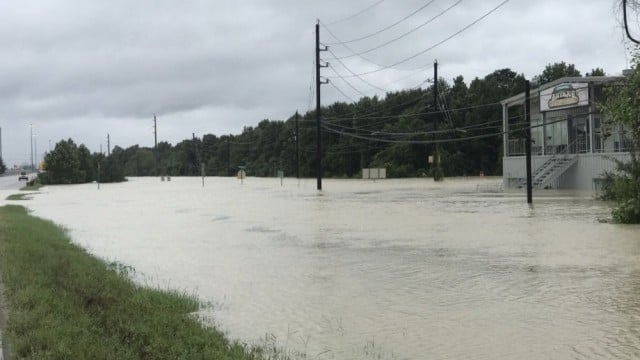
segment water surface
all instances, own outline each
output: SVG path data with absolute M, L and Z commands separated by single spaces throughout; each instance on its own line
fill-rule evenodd
M 608 204 L 593 200 L 590 194 L 549 191 L 534 194 L 534 207 L 527 206 L 523 193 L 495 193 L 500 179 L 448 180 L 438 185 L 427 179 L 377 181 L 347 180 L 325 180 L 323 193 L 315 191 L 315 180 L 286 180 L 248 178 L 242 185 L 233 178 L 207 178 L 204 189 L 199 178 L 172 178 L 172 182 L 135 178 L 126 183 L 109 185 L 49 186 L 27 204 L 37 214 L 66 226 L 75 241 L 99 256 L 135 267 L 143 283 L 193 292 L 214 306 L 203 312 L 233 338 L 253 344 L 266 336 L 292 351 L 302 351 L 311 359 L 418 359 L 433 358 L 462 359 L 640 359 L 640 227 L 605 224 L 597 220 L 610 217 Z

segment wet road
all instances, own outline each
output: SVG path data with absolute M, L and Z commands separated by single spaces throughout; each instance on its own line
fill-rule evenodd
M 16 190 L 26 185 L 26 181 L 18 181 L 19 174 L 12 175 L 4 175 L 0 176 L 0 190 Z M 28 174 L 30 179 L 36 174 L 34 173 L 32 174 Z

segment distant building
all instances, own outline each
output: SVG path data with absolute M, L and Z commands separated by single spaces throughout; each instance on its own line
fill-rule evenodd
M 534 188 L 549 188 L 597 190 L 604 171 L 615 171 L 615 164 L 610 158 L 626 161 L 630 159 L 629 150 L 631 143 L 623 128 L 619 126 L 609 127 L 604 124 L 605 116 L 598 111 L 596 103 L 604 101 L 604 87 L 611 84 L 624 81 L 624 77 L 568 77 L 560 79 L 531 90 L 532 166 Z M 524 122 L 524 111 L 525 93 L 501 101 L 503 109 L 504 154 L 503 159 L 503 180 L 505 189 L 526 186 L 525 145 L 524 131 L 517 130 L 527 126 Z

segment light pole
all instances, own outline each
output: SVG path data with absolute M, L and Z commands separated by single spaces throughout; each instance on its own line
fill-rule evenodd
M 37 135 L 33 135 L 34 149 L 34 161 L 36 167 L 38 164 L 37 146 Z M 37 170 L 35 169 L 37 168 L 33 167 L 34 170 Z
M 30 124 L 30 162 L 31 168 L 33 171 L 34 167 L 33 150 L 33 126 L 34 125 Z

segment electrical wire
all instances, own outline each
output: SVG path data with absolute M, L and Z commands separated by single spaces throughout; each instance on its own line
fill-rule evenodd
M 624 24 L 626 34 L 629 39 L 630 40 L 636 44 L 640 45 L 640 41 L 636 39 L 631 35 L 628 24 L 627 13 L 627 0 L 622 0 Z
M 460 138 L 437 139 L 429 140 L 402 140 L 388 139 L 374 138 L 367 136 L 359 135 L 341 131 L 325 126 L 322 127 L 329 132 L 332 132 L 341 135 L 349 136 L 355 138 L 377 142 L 391 143 L 410 144 L 426 144 L 441 143 L 454 142 L 477 139 L 496 136 L 497 136 L 503 133 L 496 133 L 471 136 Z
M 340 94 L 349 100 L 353 103 L 356 101 L 351 98 L 351 97 L 346 94 L 338 87 L 333 83 L 335 82 L 329 82 L 329 86 L 330 85 L 336 89 Z
M 311 112 L 313 102 L 313 98 L 315 94 L 315 89 L 314 85 L 315 81 L 315 72 L 316 68 L 315 59 L 315 53 L 314 51 L 313 58 L 311 72 L 311 76 L 309 88 L 308 106 L 307 110 Z
M 441 130 L 435 130 L 423 132 L 397 133 L 391 133 L 380 131 L 369 132 L 366 140 L 386 142 L 402 142 L 402 140 L 394 140 L 377 138 L 372 138 L 369 136 L 378 135 L 411 136 L 426 135 L 430 135 L 442 133 L 450 133 L 463 132 L 465 133 L 472 128 L 484 124 L 476 124 L 466 127 Z M 510 124 L 510 128 L 515 127 L 507 132 L 494 133 L 499 135 L 500 134 L 518 132 L 531 128 L 531 129 L 564 121 L 568 119 L 568 117 L 558 117 L 557 120 L 549 121 L 542 124 L 533 125 L 529 125 L 525 122 L 514 123 Z M 489 126 L 482 128 L 477 128 L 473 131 L 488 130 L 503 127 L 501 125 L 494 126 Z M 365 136 L 353 133 L 341 132 L 344 135 L 362 138 Z M 521 118 L 525 115 L 518 115 L 507 118 L 507 120 Z M 484 123 L 485 124 L 500 122 L 504 120 L 495 120 Z M 325 129 L 332 131 L 337 130 L 325 125 Z M 591 113 L 584 113 L 582 114 L 576 114 L 573 116 L 583 116 Z M 464 139 L 474 139 L 474 136 L 462 138 Z M 344 126 L 337 126 L 346 129 L 354 129 Z M 425 143 L 421 142 L 409 141 L 408 143 Z M 516 126 L 524 125 L 521 127 L 516 127 Z
M 335 39 L 341 42 L 335 43 L 329 43 L 326 45 L 342 45 L 360 41 L 370 38 L 390 29 L 403 22 L 407 20 L 430 5 L 437 0 L 431 0 L 417 9 L 412 12 L 401 19 L 397 21 L 392 24 L 385 27 L 368 35 L 353 39 L 345 41 L 341 41 L 337 39 Z
M 504 121 L 502 120 L 496 120 L 483 123 L 470 125 L 463 127 L 439 130 L 432 130 L 421 132 L 414 131 L 410 132 L 387 132 L 380 130 L 374 130 L 366 129 L 363 127 L 351 127 L 324 121 L 328 124 L 334 127 L 350 130 L 354 130 L 362 133 L 362 130 L 368 131 L 365 134 L 372 135 L 403 136 L 414 135 L 427 135 L 443 133 L 456 132 L 465 133 L 471 131 L 482 131 L 494 129 L 502 127 L 502 124 L 490 126 L 488 125 L 491 124 Z M 514 115 L 516 116 L 509 117 L 508 120 L 518 119 L 523 117 L 523 115 Z M 511 123 L 510 126 L 517 126 L 527 124 L 522 122 L 520 123 Z
M 320 23 L 325 30 L 335 39 L 340 43 L 340 39 L 325 25 L 321 22 Z M 360 58 L 378 67 L 384 67 L 385 65 L 380 64 L 370 59 L 363 56 L 360 56 Z M 352 54 L 357 52 L 348 46 L 348 45 L 344 44 L 342 46 L 349 50 Z M 328 48 L 331 43 L 323 44 Z M 336 57 L 334 54 L 334 58 Z
M 523 130 L 532 129 L 565 121 L 569 119 L 569 115 L 561 119 L 536 125 L 530 125 L 526 127 L 488 134 L 484 134 L 472 136 L 468 136 L 459 138 L 435 139 L 429 140 L 402 140 L 388 139 L 374 138 L 367 136 L 359 135 L 333 129 L 325 125 L 322 126 L 326 131 L 334 133 L 364 140 L 368 140 L 374 142 L 394 143 L 411 144 L 432 144 L 441 143 L 458 142 L 493 137 L 495 137 L 522 131 Z M 571 116 L 579 116 L 591 114 L 595 112 L 589 112 L 581 114 L 575 114 Z
M 351 88 L 358 93 L 364 97 L 368 96 L 367 95 L 358 89 L 346 79 L 330 64 L 329 63 L 329 67 L 338 77 L 340 79 Z M 354 101 L 352 100 L 352 102 L 356 102 Z
M 367 113 L 362 116 L 356 118 L 352 117 L 357 114 L 358 109 L 355 109 L 351 112 L 350 117 L 342 118 L 328 118 L 331 119 L 347 120 L 360 119 L 366 119 L 366 116 L 380 113 L 386 111 L 388 111 L 399 108 L 403 108 L 419 101 L 422 99 L 424 95 L 422 90 L 416 89 L 418 92 L 417 96 L 413 99 L 387 108 L 376 110 L 371 111 Z M 358 105 L 363 99 L 361 99 L 356 103 L 354 103 L 354 107 L 357 107 Z M 392 93 L 387 93 L 387 100 L 389 96 L 396 93 L 390 92 Z
M 324 119 L 331 120 L 352 120 L 357 119 L 355 120 L 372 119 L 382 119 L 391 117 L 406 116 L 404 117 L 410 116 L 414 116 L 431 115 L 441 113 L 441 111 L 431 111 L 427 112 L 420 112 L 409 115 L 404 114 L 400 115 L 382 116 L 371 117 L 367 116 L 353 117 L 328 117 Z M 474 109 L 493 106 L 502 104 L 499 102 L 495 103 L 492 103 L 477 105 L 467 107 L 452 109 L 448 110 L 453 112 Z M 398 106 L 403 106 L 407 104 L 402 104 Z
M 417 57 L 426 53 L 443 44 L 467 30 L 481 21 L 496 11 L 511 0 L 504 0 L 499 4 L 480 17 L 475 20 L 444 39 L 433 45 L 419 52 L 401 60 L 394 63 L 383 68 L 378 69 L 360 73 L 352 75 L 354 77 L 358 76 L 363 76 L 372 74 L 395 67 L 396 66 L 407 62 Z M 428 66 L 425 66 L 419 69 L 422 70 Z
M 342 59 L 350 58 L 356 56 L 360 56 L 369 53 L 387 46 L 409 35 L 423 27 L 434 21 L 445 14 L 452 9 L 460 4 L 463 0 L 458 0 L 443 11 L 432 17 L 428 20 L 404 33 L 397 37 L 383 43 L 367 50 L 361 51 L 347 56 L 339 57 Z
M 377 6 L 381 4 L 385 0 L 380 0 L 375 3 L 353 14 L 338 20 L 332 22 L 328 25 L 333 25 L 347 21 L 352 19 L 364 13 Z
M 416 69 L 407 70 L 399 69 L 395 68 L 395 70 L 402 71 L 411 71 L 411 73 L 407 75 L 387 83 L 384 85 L 390 85 L 414 76 L 423 69 L 414 70 Z M 360 58 L 373 65 L 379 68 L 386 68 L 386 66 L 363 56 L 359 56 Z M 322 25 L 332 37 L 339 41 L 341 40 L 325 25 L 321 23 Z M 352 53 L 356 53 L 356 51 L 346 45 L 342 45 L 346 48 Z M 339 60 L 334 52 L 332 60 L 333 59 Z M 413 88 L 416 88 L 423 84 L 422 83 L 417 86 Z M 385 91 L 385 89 L 379 88 L 380 90 Z M 330 45 L 330 43 L 324 45 Z M 333 78 L 332 76 L 327 78 Z M 342 63 L 341 61 L 338 62 Z M 375 86 L 372 87 L 376 88 Z
M 348 67 L 344 63 L 341 59 L 337 58 L 335 58 L 348 72 L 352 74 L 352 76 L 345 76 L 340 78 L 344 79 L 347 77 L 355 77 L 359 79 L 359 80 L 375 89 L 385 92 L 389 92 L 387 90 L 377 86 L 366 80 L 361 77 Z M 335 55 L 331 49 L 327 48 L 328 52 L 335 56 Z

